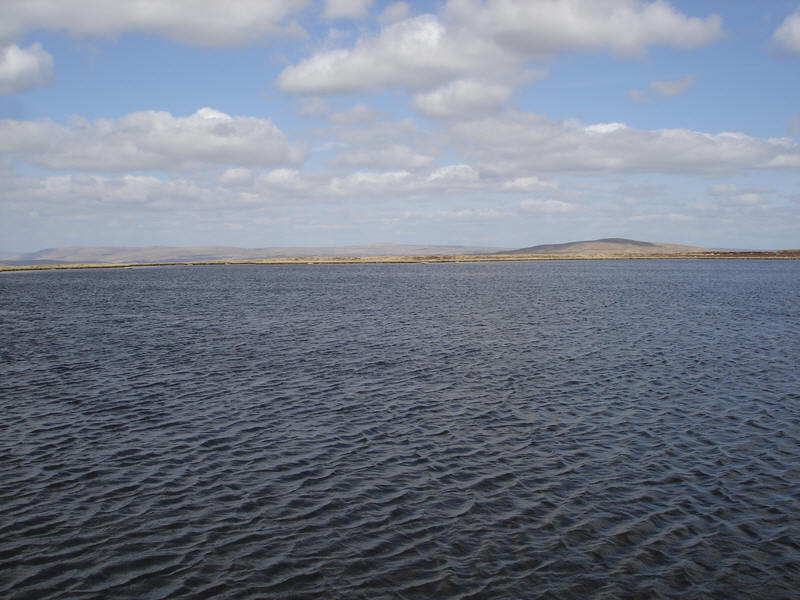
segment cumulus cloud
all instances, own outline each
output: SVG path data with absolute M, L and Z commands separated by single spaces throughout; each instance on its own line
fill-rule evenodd
M 446 118 L 478 115 L 497 108 L 509 100 L 512 91 L 509 86 L 467 79 L 454 81 L 428 92 L 422 92 L 415 94 L 413 104 L 415 109 L 429 116 Z
M 185 210 L 206 211 L 214 218 L 218 218 L 220 210 L 248 210 L 279 206 L 291 207 L 299 203 L 326 200 L 329 195 L 329 179 L 291 169 L 280 168 L 256 175 L 247 169 L 236 168 L 224 171 L 214 183 L 194 176 L 164 177 L 139 174 L 112 175 L 83 173 L 51 175 L 42 177 L 24 176 L 6 173 L 0 180 L 0 206 L 8 209 L 29 211 L 34 210 L 44 213 L 68 213 L 74 216 L 94 215 L 104 211 L 116 212 L 167 211 Z
M 459 208 L 451 210 L 421 211 L 407 211 L 401 216 L 406 220 L 441 222 L 466 221 L 481 222 L 491 219 L 496 219 L 508 216 L 505 212 L 490 208 Z
M 707 193 L 714 196 L 727 196 L 737 192 L 738 190 L 737 186 L 729 184 L 716 184 L 711 186 L 707 189 Z
M 283 168 L 277 169 L 258 175 L 247 191 L 258 198 L 279 198 L 293 203 L 298 201 L 320 203 L 329 203 L 333 199 L 339 202 L 343 199 L 361 201 L 377 199 L 406 197 L 423 198 L 433 196 L 438 198 L 444 195 L 460 198 L 466 193 L 485 191 L 487 187 L 477 170 L 468 165 L 460 164 L 414 170 L 401 169 L 373 170 L 360 170 L 344 175 L 333 175 L 329 173 L 301 171 Z M 238 191 L 238 187 L 228 184 L 229 188 Z
M 0 21 L 0 39 L 9 39 L 38 28 L 67 31 L 74 35 L 114 35 L 132 31 L 156 33 L 181 42 L 222 46 L 236 46 L 248 43 L 264 35 L 282 35 L 300 32 L 299 26 L 289 20 L 290 15 L 307 5 L 307 0 L 271 0 L 267 2 L 255 2 L 251 0 L 145 0 L 114 3 L 111 9 L 107 0 L 3 0 L 3 17 Z
M 353 47 L 321 51 L 298 63 L 285 68 L 277 80 L 282 90 L 298 93 L 344 93 L 379 90 L 393 85 L 424 91 L 446 86 L 457 80 L 470 80 L 489 72 L 497 82 L 509 82 L 525 61 L 567 51 L 584 50 L 609 50 L 619 55 L 641 55 L 649 46 L 662 45 L 689 48 L 711 43 L 721 35 L 721 20 L 716 14 L 705 18 L 687 17 L 663 0 L 644 2 L 636 0 L 489 0 L 449 0 L 441 15 L 427 14 L 388 23 L 377 35 L 363 35 Z M 417 100 L 424 107 L 425 97 Z
M 483 32 L 503 45 L 529 57 L 542 56 L 563 51 L 608 49 L 616 54 L 625 56 L 640 55 L 650 46 L 666 45 L 684 48 L 693 48 L 711 43 L 721 35 L 722 27 L 721 17 L 714 15 L 704 18 L 688 17 L 675 9 L 667 1 L 643 2 L 636 0 L 566 0 L 557 2 L 550 0 L 449 0 L 446 11 L 449 18 Z
M 676 213 L 653 213 L 630 216 L 628 220 L 635 222 L 685 222 L 694 220 L 693 216 L 681 213 Z
M 402 193 L 414 179 L 413 175 L 409 171 L 367 172 L 359 171 L 343 177 L 334 177 L 331 181 L 329 187 L 331 193 L 340 196 L 387 194 L 393 194 Z
M 262 174 L 257 178 L 256 189 L 263 194 L 266 193 L 274 193 L 287 194 L 291 199 L 296 199 L 297 194 L 308 194 L 323 183 L 318 176 L 302 173 L 296 169 L 280 168 Z
M 379 120 L 387 116 L 383 113 L 375 109 L 364 103 L 359 103 L 350 109 L 336 113 L 331 116 L 331 121 L 338 124 L 349 124 L 364 123 Z
M 314 118 L 321 118 L 327 116 L 332 110 L 326 101 L 320 98 L 302 98 L 297 104 L 297 113 L 302 116 Z
M 252 169 L 244 167 L 232 167 L 222 172 L 218 178 L 220 184 L 234 186 L 243 186 L 251 184 L 254 179 L 254 173 Z
M 378 37 L 361 37 L 353 49 L 339 49 L 320 52 L 282 71 L 277 83 L 284 91 L 304 93 L 344 93 L 379 89 L 396 85 L 415 88 L 428 88 L 476 70 L 481 70 L 506 61 L 500 48 L 468 32 L 451 32 L 435 15 L 422 15 L 384 27 Z
M 355 150 L 343 150 L 329 163 L 335 167 L 358 168 L 395 169 L 406 169 L 411 170 L 429 167 L 436 160 L 433 156 L 417 152 L 408 146 L 401 144 L 397 144 L 375 148 L 366 148 Z
M 476 182 L 480 179 L 480 175 L 475 169 L 468 165 L 464 164 L 450 165 L 439 168 L 434 171 L 429 175 L 428 180 L 434 182 L 439 182 L 449 184 L 466 184 Z
M 800 54 L 800 9 L 797 9 L 794 13 L 788 16 L 774 33 L 772 39 L 775 44 L 784 51 L 794 54 Z
M 407 170 L 400 170 L 377 172 L 359 171 L 346 176 L 332 178 L 324 193 L 340 196 L 369 198 L 374 197 L 387 197 L 440 195 L 444 193 L 457 194 L 484 189 L 479 172 L 468 164 L 458 164 L 435 168 L 427 173 L 413 173 Z
M 314 144 L 313 149 L 320 152 L 330 152 L 325 158 L 325 165 L 338 169 L 384 170 L 420 172 L 432 167 L 444 148 L 441 142 L 439 132 L 424 131 L 411 119 L 396 121 L 383 119 L 386 115 L 375 112 L 365 104 L 360 108 L 357 104 L 355 112 L 347 111 L 332 119 L 333 126 L 327 131 L 317 132 L 325 142 Z M 381 120 L 370 120 L 380 115 Z M 358 126 L 353 126 L 353 120 Z
M 83 174 L 53 175 L 41 178 L 23 177 L 13 179 L 14 189 L 3 191 L 3 204 L 12 208 L 30 208 L 44 212 L 69 212 L 76 215 L 107 210 L 131 209 L 140 210 L 170 210 L 180 207 L 214 207 L 219 200 L 219 195 L 187 179 L 163 179 L 144 175 L 102 176 Z M 9 181 L 2 181 L 5 188 Z
M 572 204 L 563 201 L 550 199 L 527 199 L 520 202 L 519 206 L 522 211 L 527 212 L 551 214 L 565 213 L 574 211 L 576 207 Z
M 0 151 L 23 158 L 31 163 L 54 169 L 79 169 L 95 171 L 187 169 L 216 164 L 232 164 L 244 166 L 271 166 L 298 163 L 305 158 L 305 150 L 289 142 L 286 137 L 270 120 L 251 117 L 230 116 L 210 108 L 204 108 L 187 117 L 176 117 L 167 112 L 153 111 L 136 112 L 115 120 L 99 119 L 93 122 L 75 120 L 67 126 L 50 121 L 30 121 L 0 120 Z
M 559 186 L 558 182 L 550 180 L 543 180 L 535 176 L 530 176 L 526 177 L 520 177 L 505 181 L 502 185 L 501 189 L 505 191 L 514 192 L 540 192 L 557 190 Z
M 379 20 L 384 25 L 393 23 L 408 18 L 410 14 L 410 8 L 407 2 L 401 2 L 403 1 L 388 5 L 380 15 Z
M 527 113 L 510 112 L 500 116 L 453 123 L 450 130 L 456 144 L 483 171 L 496 174 L 553 173 L 640 173 L 721 174 L 752 169 L 800 169 L 800 144 L 788 138 L 761 139 L 734 132 L 713 134 L 682 129 L 641 130 L 619 123 L 583 124 L 577 121 L 555 121 L 544 116 Z
M 14 44 L 8 45 L 0 49 L 0 94 L 7 94 L 19 92 L 47 85 L 51 82 L 53 70 L 53 57 L 43 49 L 40 44 L 36 43 L 24 49 Z
M 368 13 L 368 9 L 374 0 L 325 0 L 325 5 L 323 13 L 324 17 L 330 19 L 342 18 L 359 19 L 366 17 Z
M 380 156 L 383 150 L 395 148 L 396 156 L 404 155 L 408 157 L 415 156 L 435 157 L 446 151 L 440 132 L 424 130 L 410 118 L 399 121 L 385 120 L 359 123 L 358 127 L 337 124 L 330 130 L 325 144 L 314 148 L 333 150 L 343 154 L 357 152 L 366 157 L 370 155 Z M 408 169 L 414 166 L 410 163 L 397 163 L 391 168 Z M 368 168 L 368 163 L 364 162 L 363 167 Z M 397 151 L 402 149 L 402 153 Z

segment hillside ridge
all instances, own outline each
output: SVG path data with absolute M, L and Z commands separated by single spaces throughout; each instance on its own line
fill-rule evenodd
M 555 244 L 544 244 L 507 251 L 499 252 L 503 254 L 522 254 L 527 255 L 548 254 L 561 255 L 565 254 L 586 255 L 652 254 L 680 254 L 694 252 L 706 252 L 708 248 L 658 242 L 651 242 L 622 238 L 600 238 L 602 239 L 577 241 Z

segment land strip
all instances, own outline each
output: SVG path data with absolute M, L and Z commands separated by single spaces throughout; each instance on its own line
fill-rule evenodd
M 467 262 L 553 261 L 566 260 L 638 260 L 715 259 L 800 260 L 800 249 L 770 251 L 713 251 L 672 254 L 535 254 L 528 255 L 520 254 L 401 256 L 354 257 L 314 257 L 274 258 L 239 260 L 228 260 L 134 263 L 80 263 L 17 265 L 0 265 L 0 272 L 76 269 L 131 268 L 142 267 L 225 265 L 233 264 L 242 265 L 296 265 L 335 264 L 381 264 Z

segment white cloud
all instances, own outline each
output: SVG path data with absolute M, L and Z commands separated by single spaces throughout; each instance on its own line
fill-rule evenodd
M 343 177 L 336 177 L 331 180 L 329 188 L 332 194 L 343 196 L 351 196 L 355 194 L 365 194 L 369 195 L 380 194 L 391 194 L 401 192 L 401 188 L 406 187 L 413 179 L 413 175 L 407 171 L 392 171 L 379 173 L 359 171 Z
M 651 214 L 646 214 L 630 216 L 628 220 L 636 222 L 685 222 L 694 220 L 693 216 L 680 213 L 653 213 Z
M 486 190 L 485 186 L 476 170 L 469 165 L 459 164 L 412 172 L 406 169 L 375 171 L 360 170 L 341 176 L 332 176 L 328 174 L 303 172 L 287 169 L 276 169 L 258 177 L 252 190 L 262 196 L 286 192 L 286 199 L 296 199 L 302 197 L 304 201 L 329 202 L 332 197 L 359 201 L 390 197 L 408 197 L 423 198 L 432 195 L 439 198 L 443 193 L 459 197 L 466 192 Z
M 429 167 L 436 160 L 433 156 L 416 152 L 408 146 L 400 144 L 374 148 L 364 148 L 356 150 L 343 150 L 330 162 L 331 166 L 353 168 L 401 169 L 411 170 Z
M 707 191 L 710 195 L 719 196 L 725 196 L 730 195 L 734 193 L 738 190 L 737 186 L 729 184 L 714 184 L 707 189 Z
M 493 44 L 467 32 L 451 32 L 435 15 L 422 15 L 384 27 L 378 37 L 365 36 L 359 39 L 353 49 L 339 49 L 320 52 L 294 66 L 289 66 L 279 75 L 278 84 L 284 91 L 306 93 L 342 93 L 381 89 L 390 86 L 397 85 L 415 88 L 428 88 L 477 70 L 481 70 L 508 61 L 501 56 L 504 52 Z
M 202 210 L 216 222 L 223 210 L 237 211 L 280 207 L 291 208 L 301 200 L 305 201 L 309 193 L 318 199 L 324 195 L 320 192 L 315 194 L 315 190 L 325 184 L 290 169 L 276 169 L 260 175 L 250 184 L 218 181 L 218 185 L 210 185 L 189 177 L 163 178 L 146 175 L 53 175 L 40 178 L 16 176 L 0 177 L 0 205 L 10 209 L 30 211 L 34 209 L 42 213 L 68 214 L 74 217 L 96 216 L 100 211 L 136 214 L 145 211 L 171 212 L 189 210 L 195 215 Z M 248 211 L 248 220 L 253 216 Z
M 475 165 L 457 164 L 423 170 L 362 171 L 339 177 L 324 172 L 279 168 L 264 172 L 239 167 L 223 170 L 215 180 L 200 172 L 189 172 L 179 176 L 66 174 L 37 177 L 14 174 L 11 165 L 0 163 L 0 205 L 8 230 L 19 215 L 40 214 L 44 218 L 90 219 L 94 222 L 108 224 L 111 219 L 137 218 L 144 226 L 156 211 L 161 225 L 171 219 L 181 231 L 189 231 L 198 220 L 218 228 L 227 223 L 263 224 L 278 235 L 301 228 L 347 228 L 354 235 L 363 230 L 397 233 L 400 220 L 418 225 L 427 222 L 460 222 L 488 226 L 489 221 L 503 218 L 503 233 L 541 221 L 545 223 L 589 221 L 614 227 L 625 221 L 654 227 L 672 223 L 677 229 L 693 221 L 705 227 L 718 221 L 720 217 L 735 218 L 772 214 L 767 210 L 779 210 L 776 222 L 796 224 L 794 200 L 777 198 L 772 204 L 766 202 L 775 192 L 766 188 L 743 188 L 717 183 L 719 196 L 706 206 L 688 201 L 683 193 L 666 198 L 624 202 L 620 208 L 618 189 L 605 193 L 601 179 L 555 192 L 556 183 L 529 176 L 506 179 L 482 177 Z M 506 196 L 498 197 L 497 192 L 527 193 L 519 203 Z M 264 230 L 254 229 L 253 245 L 258 245 Z M 199 231 L 200 240 L 212 229 Z M 455 236 L 465 235 L 464 230 L 453 230 Z M 339 243 L 352 243 L 352 238 L 342 238 Z
M 315 144 L 311 147 L 313 152 L 328 152 L 334 150 L 346 147 L 345 143 L 334 141 L 324 141 Z
M 617 122 L 611 122 L 609 123 L 600 123 L 584 126 L 583 131 L 589 135 L 596 134 L 607 134 L 624 131 L 628 128 L 625 124 Z
M 114 2 L 112 7 L 108 0 L 3 0 L 3 17 L 0 21 L 0 39 L 9 39 L 38 28 L 67 31 L 74 35 L 114 35 L 132 31 L 156 33 L 181 42 L 225 46 L 237 46 L 251 42 L 264 35 L 298 34 L 300 27 L 288 20 L 291 14 L 306 6 L 308 0 L 272 0 L 266 1 L 238 0 L 145 0 Z
M 461 164 L 440 167 L 428 173 L 413 173 L 407 170 L 399 170 L 378 172 L 366 171 L 358 171 L 346 176 L 332 178 L 327 186 L 318 190 L 321 196 L 335 195 L 341 197 L 368 199 L 382 197 L 396 197 L 411 196 L 419 198 L 438 197 L 444 194 L 460 195 L 472 191 L 480 191 L 485 189 L 477 170 L 468 165 Z
M 387 6 L 381 14 L 379 18 L 380 23 L 386 25 L 409 18 L 410 12 L 410 8 L 407 2 L 403 2 L 401 1 Z
M 416 109 L 429 116 L 436 117 L 452 117 L 461 118 L 465 116 L 475 116 L 497 108 L 507 101 L 511 95 L 512 89 L 508 86 L 466 79 L 451 82 L 434 90 L 415 94 L 413 104 Z
M 321 143 L 315 143 L 313 147 L 315 151 L 332 151 L 326 159 L 328 166 L 364 169 L 380 169 L 416 171 L 430 167 L 444 150 L 439 132 L 424 131 L 413 121 L 409 119 L 398 121 L 384 120 L 385 115 L 375 112 L 364 105 L 364 110 L 359 109 L 353 113 L 347 111 L 339 118 L 332 120 L 334 124 L 329 131 L 318 131 Z M 346 121 L 357 120 L 357 126 L 353 126 Z M 378 116 L 383 119 L 370 121 L 367 119 Z
M 737 195 L 734 199 L 735 202 L 740 204 L 747 205 L 760 205 L 762 202 L 762 198 L 761 194 L 756 193 L 752 192 L 744 192 L 744 193 Z
M 520 209 L 526 212 L 553 214 L 565 213 L 574 211 L 576 207 L 572 204 L 558 200 L 546 199 L 526 199 L 519 203 Z
M 461 122 L 452 122 L 450 131 L 454 138 L 453 143 L 484 172 L 509 175 L 536 173 L 643 173 L 718 174 L 755 169 L 800 169 L 800 144 L 788 138 L 762 139 L 731 132 L 711 134 L 683 129 L 639 130 L 617 123 L 584 125 L 576 121 L 553 121 L 544 116 L 526 113 L 510 112 L 501 116 Z
M 482 222 L 488 219 L 496 219 L 508 216 L 507 213 L 489 208 L 459 208 L 461 209 L 429 211 L 407 211 L 401 216 L 406 220 L 421 221 L 442 222 L 461 221 Z
M 724 184 L 716 184 L 709 187 L 706 191 L 711 196 L 725 198 L 729 203 L 744 206 L 760 206 L 764 205 L 764 196 L 773 193 L 772 188 L 754 188 L 740 189 L 736 185 Z
M 220 184 L 232 186 L 242 186 L 251 184 L 254 179 L 254 174 L 251 169 L 244 167 L 233 167 L 226 170 L 219 175 L 218 180 Z
M 162 179 L 150 176 L 136 175 L 112 176 L 96 176 L 84 174 L 69 175 L 53 175 L 41 178 L 17 178 L 13 190 L 4 190 L 4 204 L 12 208 L 28 207 L 43 212 L 68 212 L 76 216 L 107 210 L 170 210 L 180 207 L 215 207 L 220 196 L 188 179 Z
M 196 215 L 196 211 L 205 211 L 216 222 L 223 210 L 234 211 L 281 207 L 289 209 L 295 205 L 327 198 L 327 179 L 319 180 L 313 176 L 290 169 L 275 169 L 252 178 L 254 173 L 247 174 L 244 169 L 232 169 L 223 173 L 215 184 L 191 177 L 156 177 L 149 175 L 99 175 L 79 174 L 38 177 L 9 175 L 0 178 L 0 206 L 11 209 L 71 215 L 76 217 L 96 214 L 105 211 L 136 214 L 145 211 L 176 211 L 189 210 Z M 248 211 L 248 220 L 253 216 Z
M 448 184 L 466 184 L 479 181 L 480 177 L 479 173 L 469 165 L 463 164 L 457 165 L 450 165 L 442 167 L 436 170 L 429 175 L 428 180 L 434 182 L 440 182 Z
M 0 120 L 0 152 L 23 158 L 31 163 L 55 169 L 83 169 L 92 171 L 139 170 L 160 170 L 194 168 L 215 164 L 230 164 L 248 166 L 265 166 L 298 163 L 306 157 L 304 150 L 288 141 L 283 133 L 270 120 L 250 117 L 231 116 L 209 108 L 204 108 L 187 117 L 175 117 L 168 112 L 148 111 L 132 113 L 119 119 L 99 119 L 91 123 L 84 120 L 76 120 L 67 126 L 48 121 L 28 121 Z
M 631 100 L 642 103 L 652 101 L 645 91 L 638 89 L 631 89 L 628 93 Z
M 325 0 L 325 5 L 323 13 L 323 17 L 330 19 L 342 18 L 359 19 L 366 17 L 368 13 L 368 9 L 374 0 Z
M 327 102 L 323 99 L 314 97 L 315 98 L 304 98 L 299 101 L 297 105 L 297 112 L 302 116 L 314 118 L 321 118 L 326 116 L 331 113 L 331 109 Z
M 515 79 L 526 61 L 560 52 L 609 50 L 621 55 L 639 55 L 652 45 L 667 45 L 688 48 L 711 43 L 721 34 L 721 19 L 715 15 L 705 18 L 687 17 L 662 0 L 650 3 L 637 0 L 493 0 L 450 0 L 440 15 L 426 14 L 398 21 L 388 19 L 378 35 L 362 35 L 352 47 L 321 51 L 283 70 L 278 78 L 278 85 L 287 92 L 321 94 L 372 91 L 398 86 L 432 94 L 419 96 L 416 100 L 420 110 L 437 111 L 441 105 L 432 88 L 464 98 L 468 92 L 446 87 L 457 80 L 483 80 L 490 75 L 494 84 L 506 85 Z M 493 92 L 493 104 L 506 92 L 497 87 Z
M 384 113 L 375 109 L 364 103 L 359 103 L 350 109 L 336 113 L 331 116 L 331 121 L 338 124 L 352 124 L 376 121 L 386 117 Z
M 678 80 L 656 81 L 651 82 L 650 87 L 651 90 L 663 96 L 671 97 L 682 94 L 691 88 L 696 83 L 696 77 L 693 75 L 688 75 L 683 78 Z
M 651 45 L 666 45 L 688 49 L 711 43 L 721 35 L 721 17 L 714 15 L 704 18 L 688 17 L 675 9 L 667 1 L 644 2 L 636 0 L 512 0 L 449 0 L 445 14 L 452 20 L 484 34 L 505 47 L 527 57 L 544 56 L 562 51 L 608 49 L 619 55 L 640 55 Z
M 488 185 L 481 181 L 479 172 L 469 165 L 461 164 L 434 168 L 410 170 L 398 169 L 378 171 L 372 170 L 361 170 L 340 176 L 323 173 L 314 173 L 281 168 L 258 175 L 252 185 L 245 189 L 231 181 L 225 181 L 226 189 L 242 193 L 247 192 L 257 198 L 277 198 L 294 203 L 301 199 L 305 202 L 328 203 L 332 198 L 362 201 L 383 198 L 413 197 L 417 198 L 440 197 L 444 194 L 460 197 L 465 193 L 486 191 Z
M 53 59 L 51 55 L 42 49 L 41 45 L 37 43 L 24 49 L 14 44 L 0 48 L 0 94 L 7 94 L 19 92 L 47 85 L 51 82 L 53 70 Z
M 416 169 L 432 164 L 434 159 L 446 151 L 440 131 L 424 131 L 412 120 L 406 119 L 399 121 L 383 120 L 360 124 L 356 127 L 336 124 L 330 131 L 324 133 L 326 141 L 324 145 L 314 145 L 315 150 L 320 149 L 335 150 L 340 157 L 351 156 L 343 162 L 331 164 L 342 166 L 346 163 L 363 168 L 383 168 L 407 170 Z
M 525 192 L 529 193 L 536 192 L 552 191 L 558 189 L 559 185 L 558 182 L 550 180 L 543 180 L 535 176 L 530 176 L 526 177 L 520 177 L 507 181 L 502 184 L 502 190 L 512 192 Z
M 256 185 L 257 189 L 263 192 L 278 192 L 289 194 L 289 197 L 295 199 L 297 194 L 307 194 L 321 184 L 314 177 L 294 169 L 280 168 L 260 175 L 257 180 Z
M 800 54 L 800 9 L 797 9 L 794 13 L 788 16 L 778 28 L 773 35 L 773 40 L 782 50 L 796 54 Z

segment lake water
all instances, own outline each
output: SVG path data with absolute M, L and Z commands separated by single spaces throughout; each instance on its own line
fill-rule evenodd
M 719 261 L 663 260 L 325 266 L 212 266 L 4 273 L 0 283 L 0 598 L 371 598 L 791 598 L 800 588 L 800 261 Z

